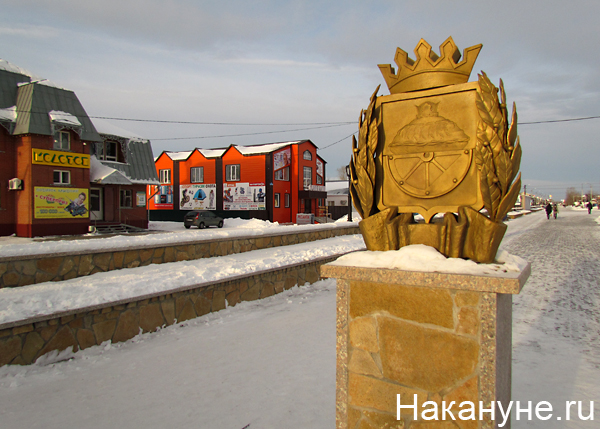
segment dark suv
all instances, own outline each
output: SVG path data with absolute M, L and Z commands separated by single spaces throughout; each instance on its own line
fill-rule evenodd
M 184 221 L 184 225 L 188 230 L 191 226 L 195 226 L 201 229 L 210 226 L 216 226 L 222 228 L 224 223 L 223 218 L 217 216 L 213 213 L 209 211 L 191 211 L 185 214 Z

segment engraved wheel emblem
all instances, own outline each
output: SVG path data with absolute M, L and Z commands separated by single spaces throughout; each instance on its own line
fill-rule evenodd
M 472 150 L 455 150 L 454 151 L 426 152 L 398 155 L 391 155 L 387 157 L 387 165 L 398 187 L 404 192 L 412 196 L 422 198 L 432 198 L 441 196 L 451 191 L 460 184 L 468 172 L 472 159 Z

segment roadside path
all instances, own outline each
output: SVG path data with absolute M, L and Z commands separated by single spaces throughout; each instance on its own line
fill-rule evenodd
M 565 209 L 560 210 L 557 220 L 547 220 L 543 212 L 530 215 L 539 218 L 536 228 L 528 229 L 516 239 L 510 239 L 504 247 L 511 253 L 526 259 L 532 264 L 532 273 L 522 292 L 513 298 L 513 400 L 530 401 L 549 401 L 556 410 L 551 420 L 526 422 L 513 420 L 513 427 L 560 428 L 592 428 L 597 422 L 575 420 L 565 421 L 565 401 L 583 401 L 583 414 L 588 416 L 590 400 L 595 401 L 595 420 L 600 419 L 600 306 L 600 226 L 595 221 L 598 211 L 588 215 L 587 210 Z M 572 407 L 571 418 L 577 413 Z

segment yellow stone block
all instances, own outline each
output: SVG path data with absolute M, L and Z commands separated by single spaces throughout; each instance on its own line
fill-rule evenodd
M 453 400 L 456 404 L 450 409 L 456 419 L 456 424 L 462 429 L 475 429 L 479 427 L 479 406 L 478 408 L 479 400 L 478 377 L 473 377 L 454 390 L 444 396 L 443 400 L 449 405 Z M 461 420 L 459 417 L 459 412 L 465 407 L 460 407 L 460 404 L 465 401 L 472 402 L 475 406 L 476 420 Z
M 382 378 L 381 370 L 374 360 L 370 353 L 364 350 L 358 349 L 353 349 L 348 368 L 349 371 L 354 373 L 366 375 L 370 375 L 378 378 Z
M 404 421 L 396 419 L 396 414 L 393 415 L 389 414 L 384 414 L 371 411 L 364 411 L 363 414 L 365 417 L 361 423 L 360 428 L 363 428 L 362 423 L 365 422 L 365 428 L 372 429 L 404 429 Z
M 422 405 L 427 399 L 427 395 L 420 391 L 366 376 L 355 374 L 350 372 L 348 375 L 348 384 L 349 404 L 354 406 L 368 408 L 394 414 L 397 412 L 397 395 L 400 394 L 402 398 L 406 398 L 406 404 L 413 404 L 414 394 L 417 394 L 418 409 L 421 409 Z
M 376 320 L 372 317 L 363 317 L 352 320 L 349 324 L 349 338 L 351 346 L 375 353 L 379 352 L 379 345 L 377 339 L 377 333 Z
M 426 390 L 430 392 L 438 392 L 443 389 L 451 387 L 461 380 L 476 372 L 479 355 L 479 345 L 476 340 L 439 330 L 427 328 L 387 317 L 378 317 L 379 329 L 380 353 L 384 377 L 405 385 Z
M 477 335 L 479 331 L 479 317 L 477 309 L 472 307 L 462 307 L 458 314 L 458 321 L 457 332 L 466 334 L 471 335 Z
M 388 312 L 390 315 L 415 322 L 432 324 L 452 329 L 454 328 L 453 313 L 453 301 L 449 290 L 423 287 L 414 287 L 381 283 L 352 281 L 350 288 L 350 317 L 354 318 L 371 314 L 377 312 Z
M 455 295 L 455 301 L 456 305 L 460 307 L 465 306 L 478 306 L 479 302 L 480 293 L 472 291 L 457 291 Z

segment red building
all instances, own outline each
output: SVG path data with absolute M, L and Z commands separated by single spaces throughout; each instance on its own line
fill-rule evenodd
M 158 220 L 181 220 L 186 212 L 191 209 L 212 210 L 225 217 L 257 218 L 282 223 L 296 223 L 298 213 L 322 216 L 321 209 L 325 204 L 325 161 L 317 155 L 317 147 L 309 140 L 250 146 L 231 146 L 226 149 L 196 149 L 190 152 L 165 152 L 156 159 L 156 169 L 163 189 L 151 189 L 149 195 L 154 201 L 148 208 L 161 211 L 151 212 L 151 218 Z M 214 204 L 212 197 L 214 191 Z

